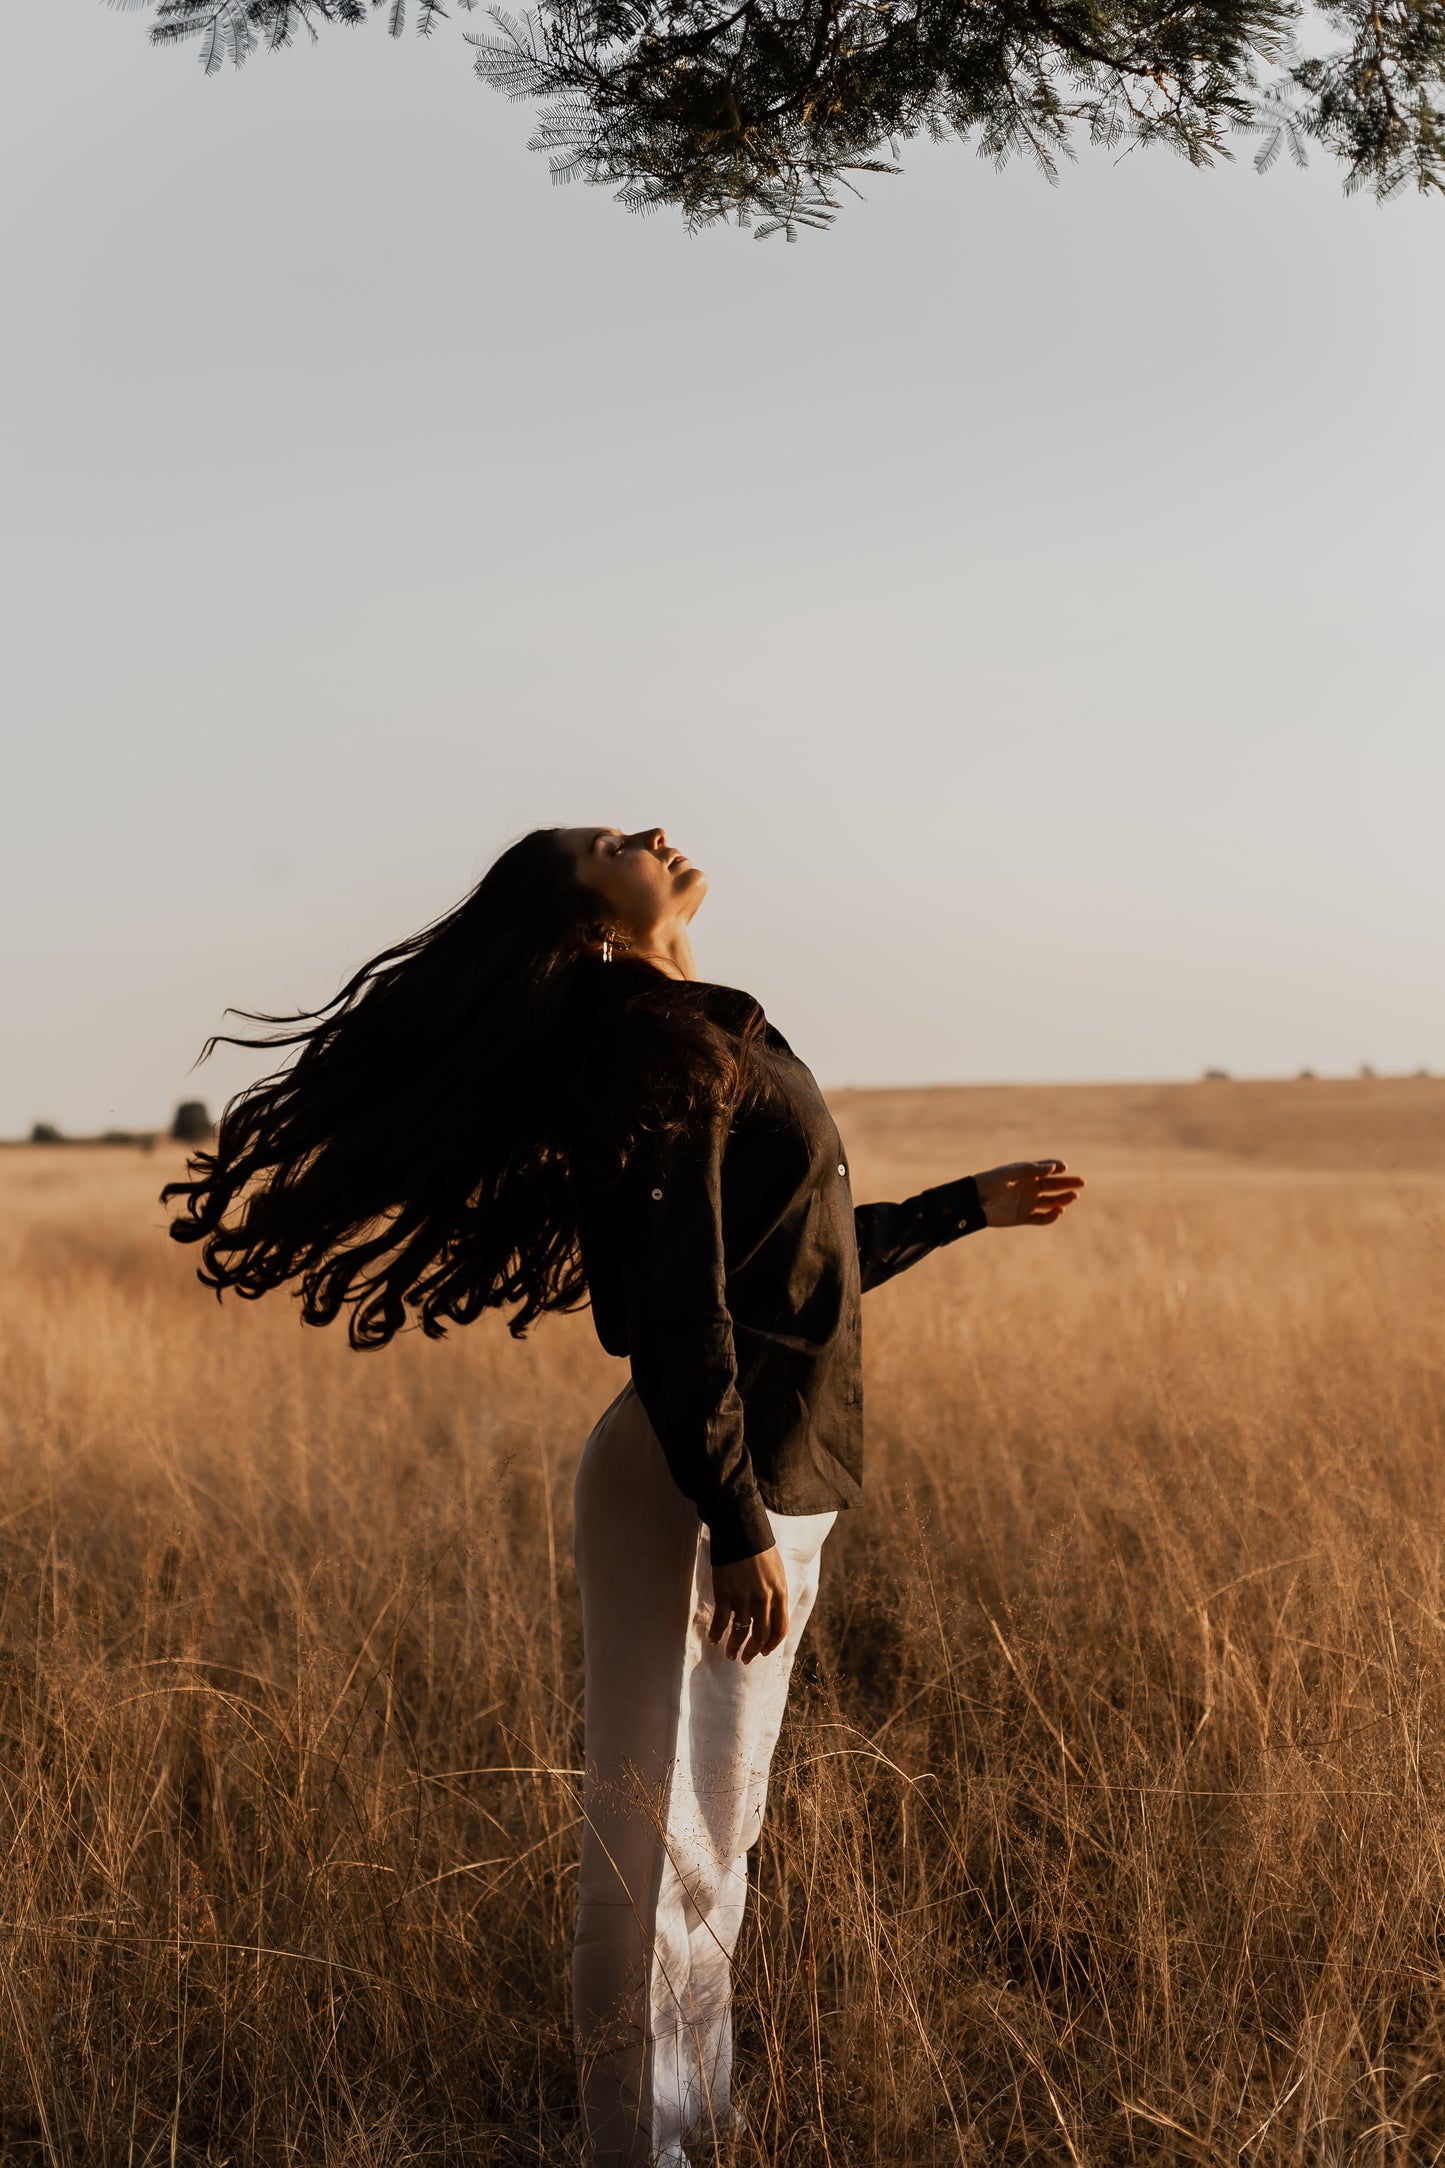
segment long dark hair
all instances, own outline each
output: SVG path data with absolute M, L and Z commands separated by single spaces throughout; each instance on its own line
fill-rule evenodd
M 186 1200 L 169 1233 L 202 1246 L 201 1282 L 250 1300 L 295 1281 L 306 1324 L 326 1325 L 347 1307 L 353 1347 L 383 1347 L 414 1313 L 430 1338 L 491 1308 L 515 1307 L 508 1328 L 518 1336 L 544 1311 L 579 1307 L 587 1293 L 577 1234 L 581 1185 L 618 1177 L 644 1131 L 677 1129 L 705 1109 L 733 1109 L 749 1087 L 750 1047 L 763 1017 L 746 999 L 720 1024 L 708 990 L 623 955 L 601 961 L 602 899 L 579 881 L 558 829 L 538 829 L 509 847 L 457 907 L 364 965 L 323 1008 L 289 1017 L 237 1011 L 250 1022 L 285 1027 L 266 1037 L 214 1034 L 204 1046 L 297 1047 L 297 1054 L 226 1104 L 213 1149 L 188 1158 L 188 1179 L 166 1185 L 161 1201 Z

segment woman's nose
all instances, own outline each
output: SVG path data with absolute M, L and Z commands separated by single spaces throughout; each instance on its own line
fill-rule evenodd
M 639 831 L 632 840 L 650 850 L 656 850 L 664 846 L 666 841 L 664 830 L 659 826 Z

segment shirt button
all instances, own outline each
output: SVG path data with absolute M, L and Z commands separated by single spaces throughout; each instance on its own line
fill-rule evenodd
M 651 1193 L 653 1201 L 660 1201 L 663 1194 L 661 1188 L 654 1188 Z
M 846 1176 L 847 1170 L 845 1163 L 840 1162 L 838 1166 L 838 1172 L 840 1176 Z

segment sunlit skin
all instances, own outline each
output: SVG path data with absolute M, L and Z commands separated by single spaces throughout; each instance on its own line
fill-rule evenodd
M 663 829 L 655 827 L 629 833 L 612 828 L 564 830 L 562 842 L 576 857 L 579 879 L 603 898 L 608 929 L 631 956 L 644 958 L 675 978 L 698 979 L 688 928 L 707 891 L 706 876 L 669 842 Z
M 605 928 L 615 944 L 678 979 L 699 978 L 688 928 L 708 889 L 705 874 L 670 844 L 661 826 L 631 832 L 605 827 L 564 830 L 563 844 L 575 857 L 579 880 L 603 898 Z M 778 1551 L 774 1547 L 763 1554 L 713 1568 L 714 1607 L 708 1637 L 714 1645 L 724 1642 L 727 1657 L 748 1663 L 775 1650 L 786 1637 L 788 1622 L 786 1579 Z M 1059 1158 L 1007 1164 L 976 1175 L 983 1209 L 990 1227 L 1047 1226 L 1056 1223 L 1086 1185 Z

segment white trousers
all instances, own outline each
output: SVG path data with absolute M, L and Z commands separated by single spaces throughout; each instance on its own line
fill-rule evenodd
M 816 1596 L 822 1544 L 837 1515 L 770 1515 L 789 1591 L 789 1629 L 780 1648 L 745 1665 L 706 1640 L 713 1603 L 709 1543 L 694 1506 L 676 1487 L 639 1398 L 630 1383 L 601 1417 L 586 1443 L 574 1485 L 574 1556 L 582 1600 L 585 1666 L 584 1816 L 572 1977 L 578 2080 L 590 2157 L 607 2168 L 688 2168 L 687 2140 L 732 2128 L 731 1964 L 747 1896 L 747 1854 L 760 1835 L 769 1773 L 795 1656 Z

